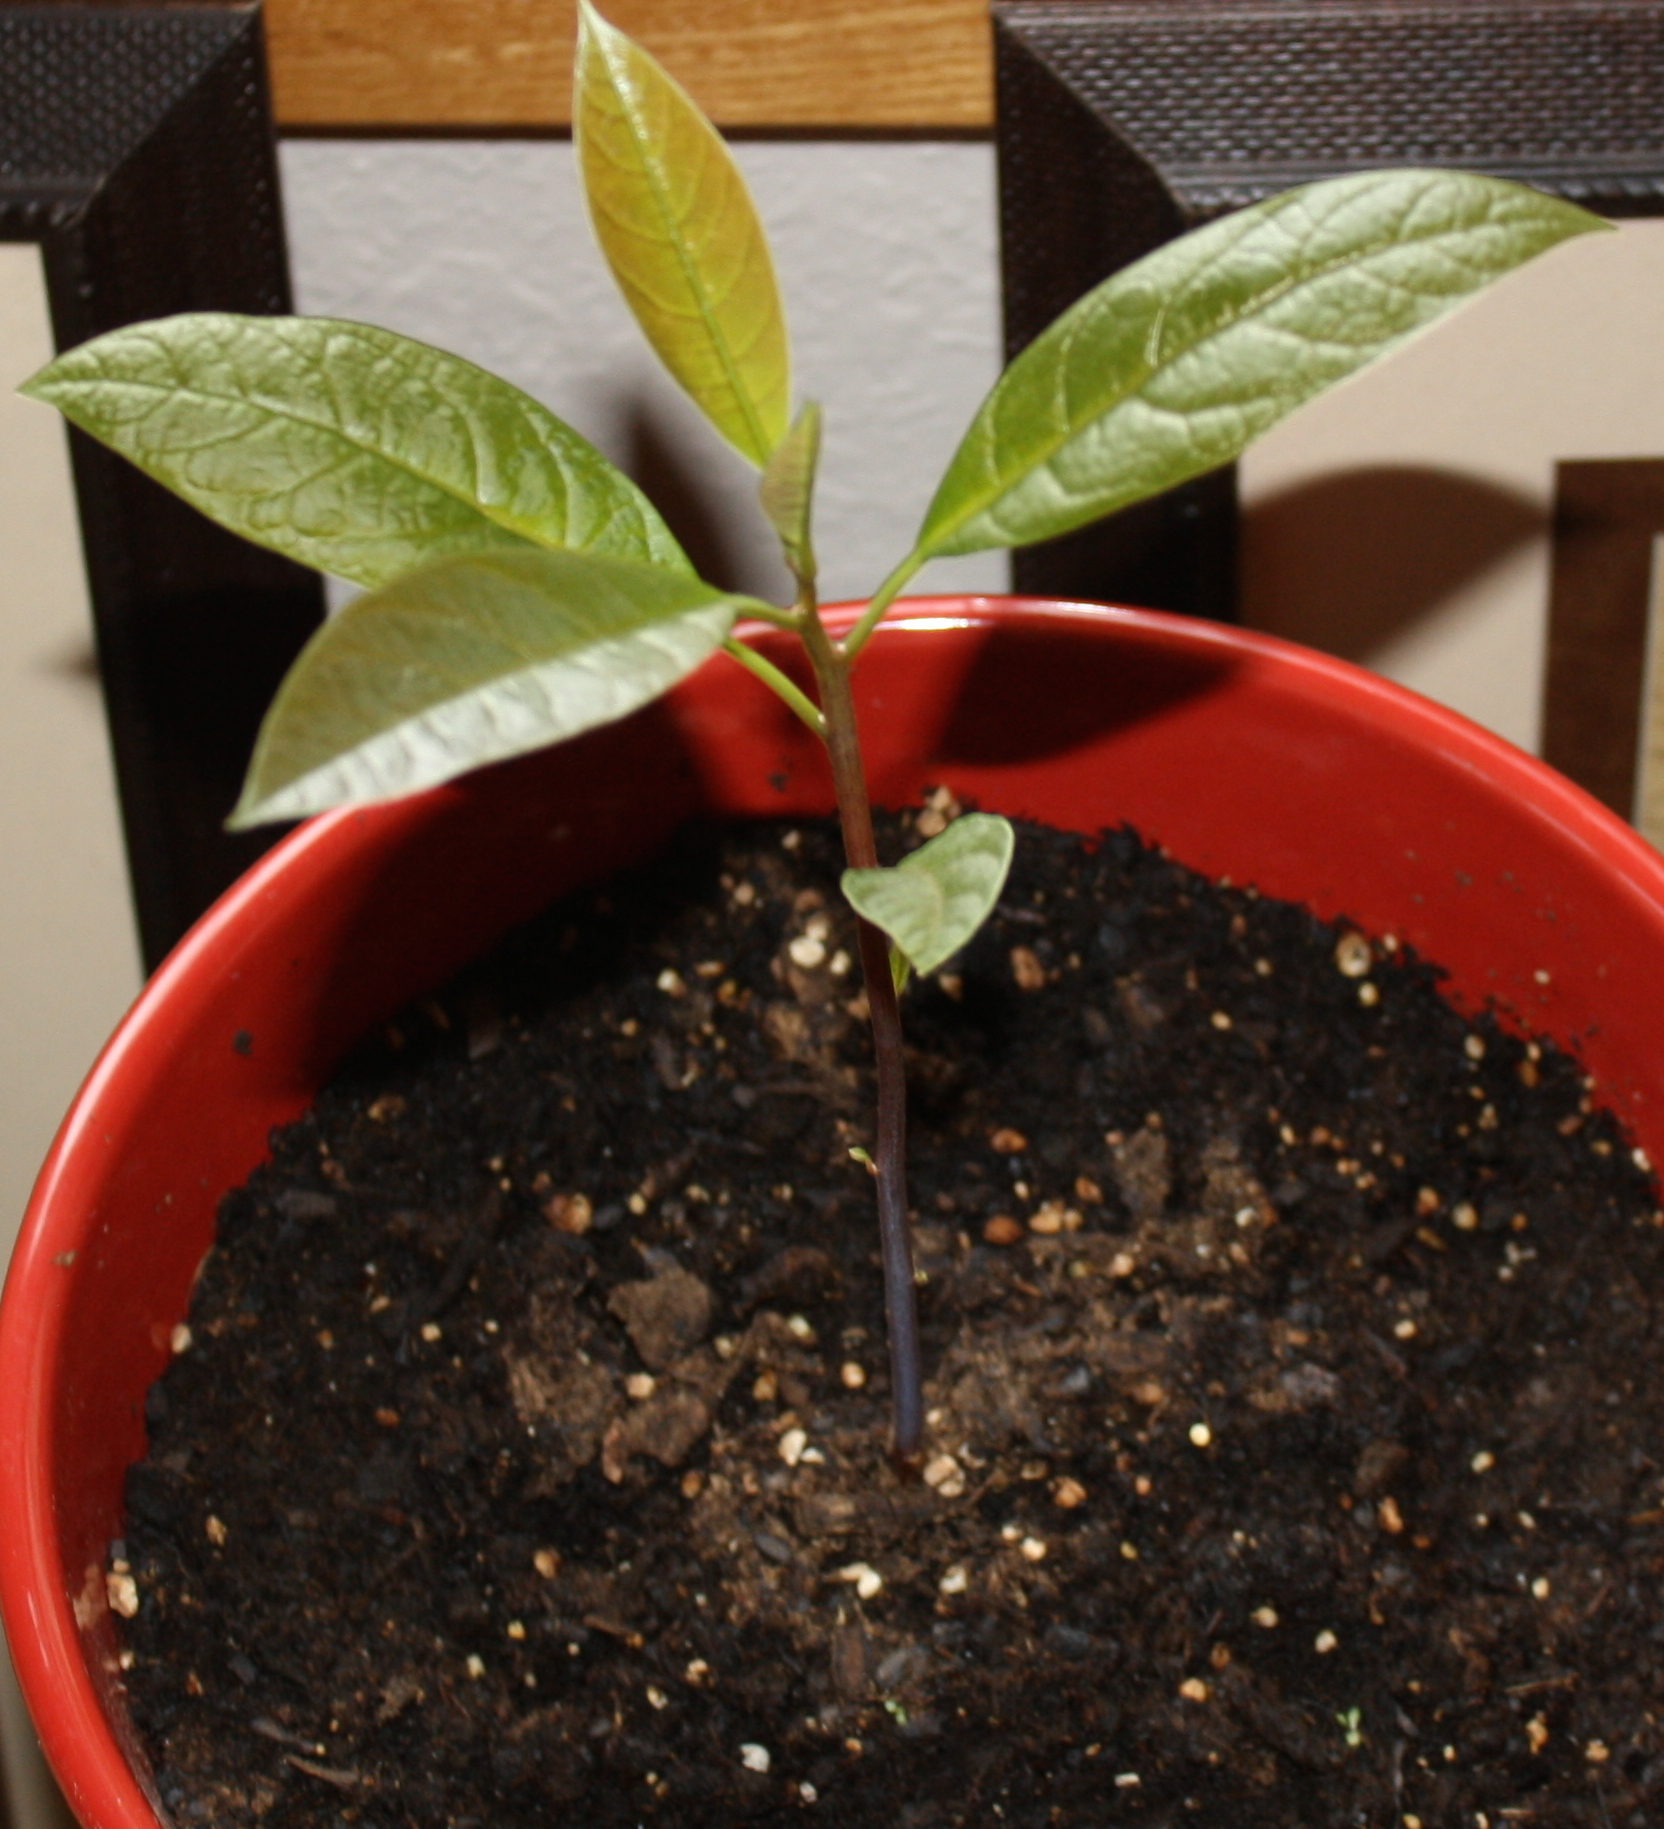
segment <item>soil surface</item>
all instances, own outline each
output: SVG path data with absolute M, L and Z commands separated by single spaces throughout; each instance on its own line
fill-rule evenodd
M 1456 1013 L 1426 962 L 1248 890 L 1212 886 L 1120 832 L 1093 844 L 1026 827 L 1001 912 L 946 974 L 909 992 L 913 1188 L 929 1393 L 929 1466 L 907 1484 L 887 1464 L 886 1364 L 869 1174 L 850 1150 L 871 1140 L 864 1014 L 830 832 L 756 828 L 684 838 L 666 868 L 564 904 L 365 1048 L 222 1211 L 220 1236 L 149 1412 L 152 1456 L 130 1473 L 128 1538 L 111 1549 L 133 1709 L 171 1813 L 208 1825 L 697 1826 L 818 1821 L 844 1829 L 937 1825 L 1640 1826 L 1664 1820 L 1664 1377 L 1659 1346 L 1664 1234 L 1652 1177 L 1563 1051 Z

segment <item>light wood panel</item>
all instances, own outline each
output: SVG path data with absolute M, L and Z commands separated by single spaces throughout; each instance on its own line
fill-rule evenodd
M 986 0 L 659 0 L 612 0 L 607 16 L 653 50 L 723 127 L 813 129 L 984 129 L 992 123 L 992 70 Z M 281 128 L 551 129 L 568 125 L 573 0 L 266 0 L 276 116 Z

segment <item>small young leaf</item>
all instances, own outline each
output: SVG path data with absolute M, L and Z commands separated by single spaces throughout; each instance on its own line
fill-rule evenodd
M 580 0 L 580 31 L 573 104 L 573 133 L 597 238 L 628 304 L 661 359 L 722 435 L 755 464 L 763 466 L 787 429 L 791 391 L 788 337 L 770 250 L 747 187 L 724 142 L 690 98 L 651 56 Z
M 377 328 L 333 320 L 200 313 L 143 323 L 104 335 L 64 353 L 23 387 L 225 527 L 299 561 L 373 588 L 423 564 L 456 552 L 541 546 L 587 550 L 693 573 L 676 542 L 641 492 L 581 436 L 515 387 L 452 355 Z
M 896 868 L 848 869 L 842 875 L 843 892 L 858 914 L 885 932 L 908 962 L 922 975 L 935 970 L 974 935 L 994 906 L 1010 869 L 1015 835 L 1009 822 L 995 814 L 969 813 L 954 821 L 944 832 L 904 858 Z
M 816 402 L 805 403 L 792 427 L 768 461 L 758 488 L 763 511 L 781 540 L 789 566 L 799 580 L 812 580 L 817 572 L 812 543 L 812 499 L 821 443 L 821 410 Z
M 1448 171 L 1402 171 L 1347 176 L 1291 191 L 1196 230 L 1120 271 L 1068 310 L 1015 359 L 980 409 L 928 509 L 916 549 L 924 557 L 1048 539 L 1224 464 L 1300 403 L 1366 365 L 1501 275 L 1565 239 L 1608 225 L 1579 208 L 1512 183 Z
M 666 690 L 716 650 L 746 603 L 687 575 L 610 558 L 527 548 L 446 558 L 353 601 L 314 635 L 289 673 L 263 723 L 233 828 L 303 816 L 333 806 L 378 801 L 434 785 L 481 765 L 548 745 L 626 715 Z

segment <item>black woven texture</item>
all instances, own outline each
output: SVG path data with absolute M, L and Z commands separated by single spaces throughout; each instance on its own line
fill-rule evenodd
M 13 184 L 42 180 L 91 188 L 130 156 L 135 146 L 165 118 L 181 92 L 199 80 L 246 27 L 246 19 L 217 14 L 193 16 L 187 8 L 136 14 L 124 9 L 77 8 L 67 24 L 63 7 L 8 6 L 0 10 L 0 177 Z
M 0 6 L 0 239 L 40 243 L 56 341 L 60 350 L 125 324 L 193 309 L 285 313 L 290 297 L 260 17 L 255 7 L 198 4 Z M 212 900 L 272 842 L 273 834 L 224 833 L 262 713 L 288 665 L 323 614 L 317 577 L 221 530 L 78 432 L 71 447 L 96 632 L 143 953 L 152 968 Z
M 1185 229 L 1303 181 L 1383 166 L 1444 165 L 1518 179 L 1613 216 L 1664 214 L 1664 0 L 1421 0 L 995 0 L 995 32 L 1006 342 L 1013 355 L 1089 287 Z M 1108 523 L 1015 555 L 1014 579 L 1023 590 L 1137 602 L 1230 620 L 1234 615 L 1235 474 L 1226 471 Z

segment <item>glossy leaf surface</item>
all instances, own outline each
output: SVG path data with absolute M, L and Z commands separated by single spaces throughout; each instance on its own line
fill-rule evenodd
M 673 537 L 641 492 L 582 437 L 520 390 L 461 359 L 375 327 L 325 319 L 265 318 L 205 312 L 120 329 L 64 353 L 23 390 L 58 407 L 68 418 L 226 527 L 292 558 L 372 588 L 447 554 L 533 545 L 593 551 L 692 572 Z
M 1072 307 L 1011 363 L 974 420 L 926 515 L 917 551 L 931 555 L 1022 545 L 1057 535 L 1224 464 L 1296 406 L 1374 360 L 1509 270 L 1567 238 L 1608 225 L 1579 208 L 1516 185 L 1459 173 L 1411 170 L 1350 176 L 1300 188 L 1207 225 L 1124 268 Z
M 745 603 L 684 574 L 591 555 L 525 549 L 444 559 L 352 602 L 314 636 L 287 677 L 263 725 L 233 826 L 301 816 L 333 806 L 378 801 L 434 785 L 481 765 L 542 747 L 626 715 L 665 691 L 718 648 Z
M 886 933 L 907 962 L 922 975 L 934 971 L 973 936 L 994 907 L 1008 874 L 1014 849 L 1014 831 L 1008 821 L 996 815 L 969 812 L 892 868 L 846 870 L 841 878 L 844 894 L 859 914 Z
M 814 402 L 805 403 L 789 432 L 771 456 L 760 481 L 759 494 L 764 513 L 781 540 L 788 563 L 799 579 L 814 578 L 816 566 L 812 543 L 812 502 L 820 450 L 822 417 L 820 407 Z
M 756 465 L 763 466 L 787 430 L 790 404 L 790 364 L 787 332 L 770 250 L 747 187 L 724 142 L 686 93 L 650 55 L 583 3 L 574 87 L 573 132 L 595 231 L 619 286 L 645 334 L 667 367 L 725 438 Z

